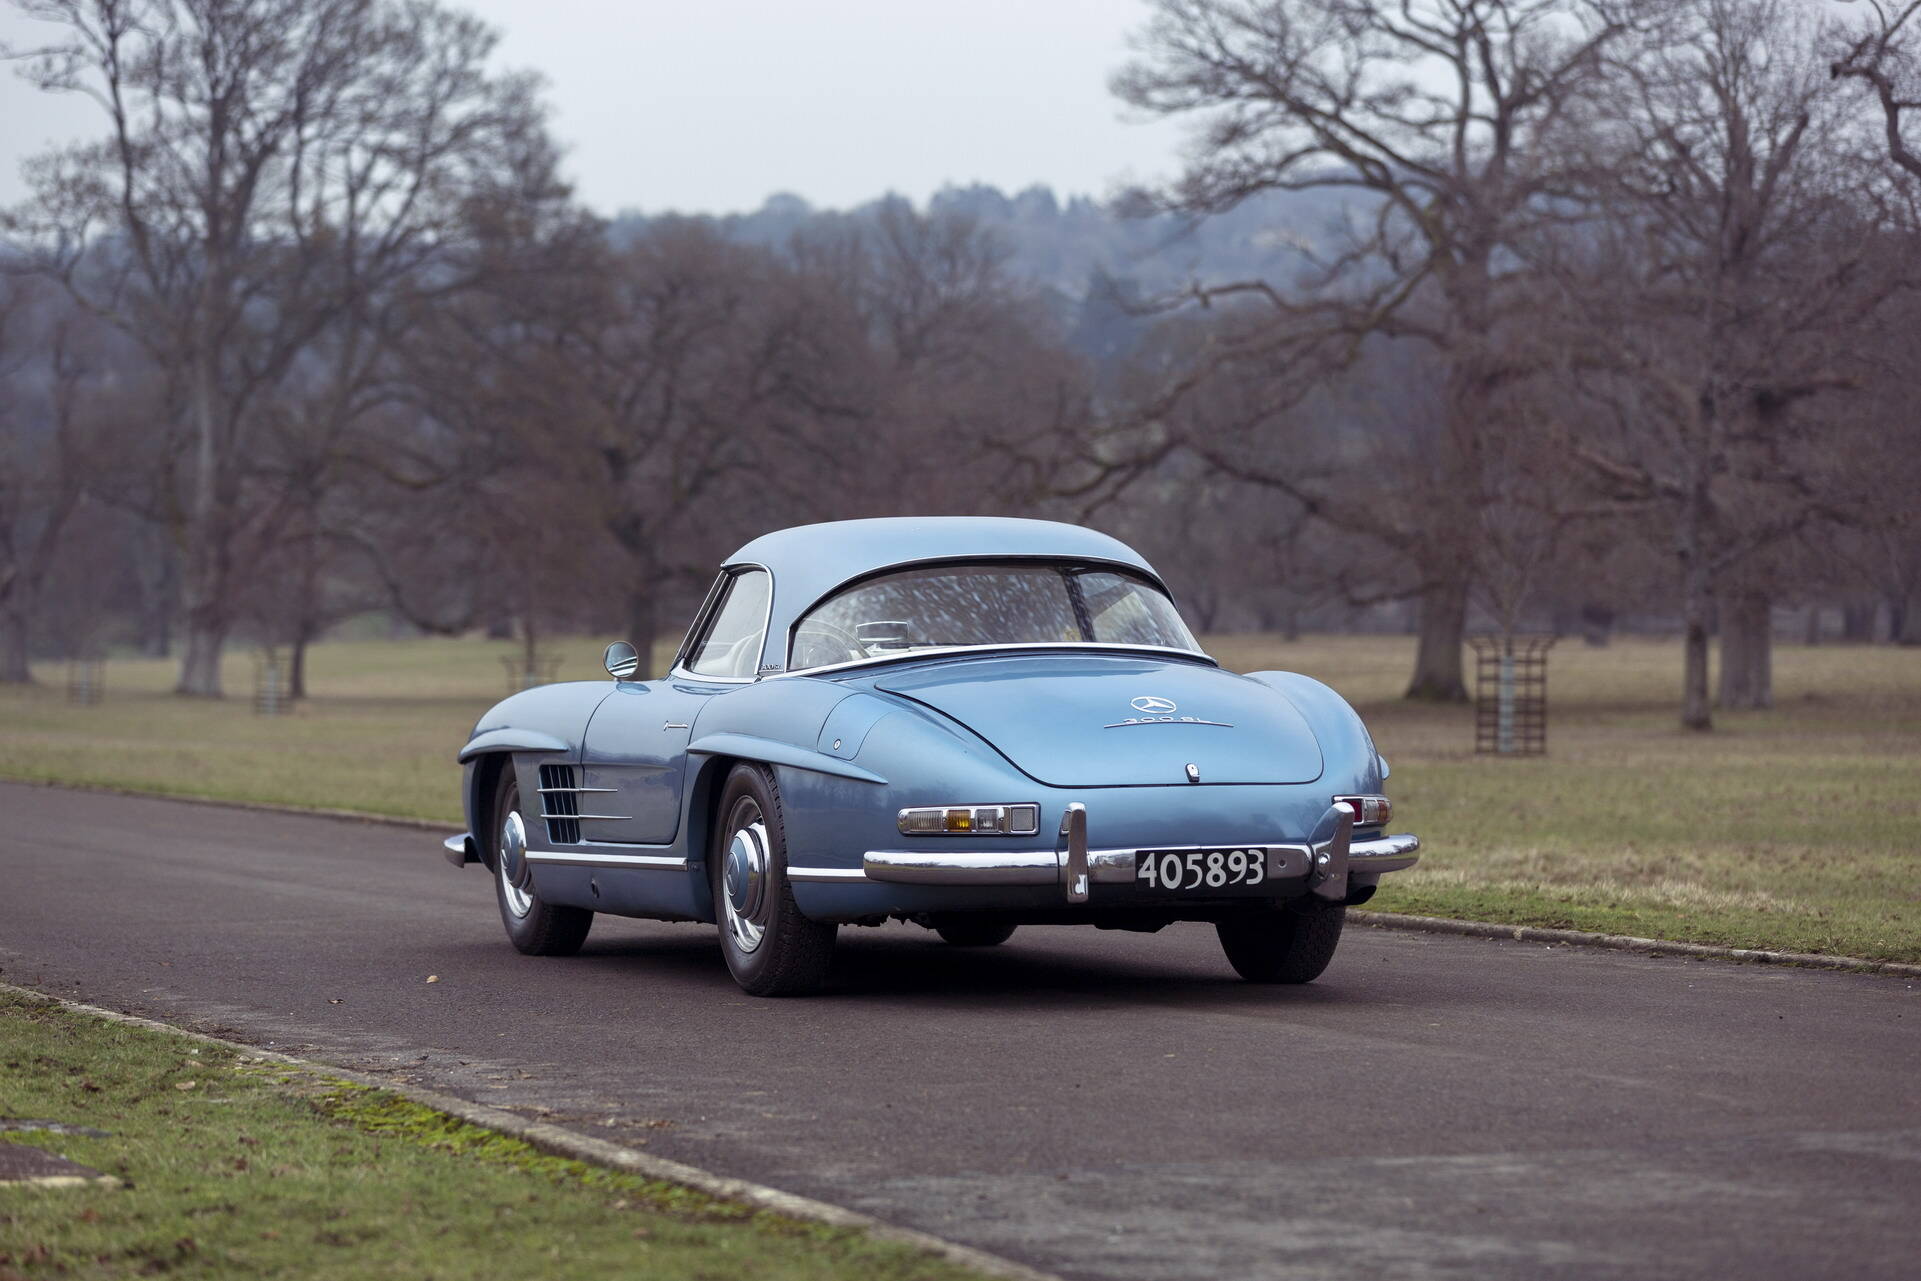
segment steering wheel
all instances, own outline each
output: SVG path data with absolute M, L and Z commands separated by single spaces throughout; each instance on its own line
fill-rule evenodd
M 841 651 L 842 657 L 821 662 L 806 662 L 805 667 L 822 666 L 832 662 L 857 660 L 868 656 L 864 646 L 854 634 L 832 623 L 816 620 L 796 631 L 792 650 L 797 657 L 802 656 L 804 644 L 812 637 L 818 647 Z

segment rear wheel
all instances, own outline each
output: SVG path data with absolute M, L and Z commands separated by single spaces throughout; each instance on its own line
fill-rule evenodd
M 1303 911 L 1291 910 L 1236 916 L 1216 923 L 1217 932 L 1230 965 L 1247 981 L 1261 983 L 1308 983 L 1320 975 L 1331 961 L 1343 929 L 1346 907 L 1338 905 Z
M 497 902 L 509 939 L 520 952 L 532 955 L 570 955 L 578 951 L 587 937 L 594 914 L 589 910 L 544 903 L 534 886 L 530 866 L 526 858 L 528 823 L 521 810 L 518 785 L 511 762 L 502 769 L 496 797 L 491 851 Z
M 950 945 L 962 947 L 982 947 L 998 945 L 1008 940 L 1016 931 L 1014 924 L 992 918 L 951 917 L 936 920 L 933 927 L 940 937 Z
M 781 806 L 775 780 L 761 767 L 743 764 L 735 767 L 723 788 L 710 872 L 723 954 L 731 974 L 744 991 L 757 996 L 797 995 L 817 990 L 827 978 L 838 927 L 808 919 L 797 909 L 786 874 L 786 854 Z

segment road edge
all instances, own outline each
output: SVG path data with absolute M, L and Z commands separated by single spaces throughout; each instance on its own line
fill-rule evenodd
M 1470 937 L 1576 945 L 1675 956 L 1921 978 L 1921 965 L 1846 956 L 1743 948 L 1560 929 L 1350 909 L 1347 919 L 1358 925 Z M 252 802 L 123 788 L 107 784 L 82 784 L 0 776 L 0 782 L 62 790 L 89 791 L 242 810 L 355 821 L 455 834 L 457 822 L 331 809 L 318 809 L 264 802 Z
M 1373 911 L 1350 911 L 1347 919 L 1354 924 L 1391 929 L 1493 939 L 1585 946 L 1698 959 L 1709 959 L 1921 978 L 1921 965 L 1843 956 L 1733 947 L 1541 927 L 1481 922 Z
M 993 1254 L 913 1229 L 901 1227 L 854 1210 L 640 1152 L 611 1141 L 577 1133 L 560 1126 L 415 1085 L 288 1054 L 0 981 L 0 991 L 42 1000 L 101 1019 L 221 1047 L 252 1058 L 284 1064 L 321 1077 L 384 1090 L 467 1123 L 521 1140 L 544 1153 L 694 1189 L 715 1197 L 825 1226 L 863 1231 L 875 1239 L 913 1248 L 1006 1281 L 1061 1281 L 1065 1279 Z
M 0 774 L 0 783 L 57 790 L 89 792 L 244 811 L 345 820 L 449 833 L 459 826 L 459 820 L 440 820 L 339 809 L 306 807 L 270 802 L 258 802 L 118 786 L 110 783 L 57 781 Z

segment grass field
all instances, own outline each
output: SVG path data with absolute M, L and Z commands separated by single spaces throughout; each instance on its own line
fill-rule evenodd
M 1921 960 L 1921 649 L 1783 646 L 1776 652 L 1776 711 L 1722 715 L 1711 735 L 1676 729 L 1679 645 L 1630 639 L 1599 649 L 1568 642 L 1551 653 L 1549 756 L 1525 761 L 1474 756 L 1470 710 L 1408 705 L 1397 698 L 1411 664 L 1412 640 L 1396 637 L 1316 638 L 1290 644 L 1265 636 L 1212 637 L 1208 647 L 1232 669 L 1291 668 L 1326 680 L 1360 707 L 1392 767 L 1398 828 L 1422 834 L 1428 850 L 1419 869 L 1393 877 L 1371 906 L 1388 910 L 1890 959 Z M 0 692 L 0 776 L 458 821 L 457 770 L 451 758 L 479 713 L 504 692 L 503 644 L 476 639 L 328 643 L 311 655 L 311 699 L 286 718 L 255 717 L 245 696 L 212 703 L 172 698 L 170 663 L 112 661 L 106 702 L 86 709 L 66 704 L 59 668 L 42 671 L 42 688 Z M 561 679 L 599 678 L 600 639 L 560 641 Z M 251 658 L 229 660 L 229 689 L 243 696 L 251 687 Z
M 393 1095 L 0 991 L 0 1116 L 58 1120 L 109 1132 L 105 1139 L 30 1131 L 0 1133 L 0 1141 L 38 1146 L 117 1178 L 118 1185 L 55 1189 L 0 1185 L 0 1278 L 101 1278 L 167 1274 L 209 1278 L 387 1278 L 501 1279 L 630 1276 L 662 1281 L 747 1277 L 800 1281 L 854 1276 L 892 1281 L 959 1281 L 977 1275 L 914 1250 L 721 1202 L 689 1190 L 542 1154 L 522 1142 L 445 1117 Z

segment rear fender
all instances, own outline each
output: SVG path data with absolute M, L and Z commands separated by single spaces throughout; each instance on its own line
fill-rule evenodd
M 1360 716 L 1340 694 L 1320 681 L 1297 673 L 1281 671 L 1250 672 L 1249 677 L 1271 687 L 1290 701 L 1306 720 L 1320 743 L 1325 769 L 1321 781 L 1330 795 L 1379 793 L 1382 789 L 1382 761 Z

